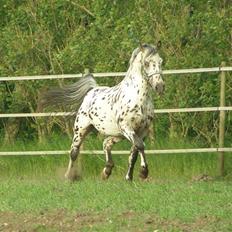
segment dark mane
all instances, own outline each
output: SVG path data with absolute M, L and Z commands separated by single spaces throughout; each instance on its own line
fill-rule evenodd
M 158 52 L 156 47 L 153 46 L 148 44 L 143 44 L 142 47 L 143 48 L 146 50 L 148 50 L 147 55 L 148 56 L 152 54 L 154 55 L 155 54 Z
M 153 55 L 157 53 L 158 51 L 156 47 L 148 44 L 142 44 L 141 47 L 136 48 L 133 52 L 129 63 L 131 65 L 138 54 L 141 50 L 142 49 L 147 50 L 147 52 L 146 57 L 151 55 L 152 53 Z

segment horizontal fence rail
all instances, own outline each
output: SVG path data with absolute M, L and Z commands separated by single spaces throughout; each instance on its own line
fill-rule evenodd
M 191 148 L 189 149 L 175 149 L 155 150 L 145 150 L 145 153 L 150 155 L 155 154 L 172 154 L 191 153 L 208 153 L 227 152 L 232 152 L 232 148 Z M 17 156 L 28 155 L 32 156 L 41 155 L 64 155 L 69 153 L 69 151 L 67 150 L 59 150 L 55 151 L 18 151 L 10 152 L 6 151 L 0 152 L 0 156 Z M 104 150 L 84 150 L 79 152 L 82 154 L 99 155 L 100 155 L 104 154 Z M 123 155 L 130 154 L 129 150 L 117 150 L 113 151 L 112 150 L 112 154 L 117 155 Z
M 169 109 L 158 109 L 154 110 L 155 115 L 156 114 L 167 113 L 180 113 L 199 112 L 209 112 L 232 111 L 232 106 L 228 107 L 210 107 L 192 108 L 187 108 Z M 67 116 L 72 116 L 76 115 L 76 112 L 49 112 L 45 113 L 16 113 L 4 114 L 0 114 L 0 118 L 14 118 L 33 117 L 48 117 Z
M 76 112 L 50 112 L 46 113 L 18 113 L 4 114 L 0 114 L 0 118 L 16 118 L 33 117 L 49 117 L 66 116 L 71 116 L 76 115 Z
M 30 80 L 43 80 L 50 79 L 48 80 L 57 79 L 62 79 L 79 78 L 83 76 L 83 74 L 61 74 L 59 75 L 47 75 L 29 76 L 25 76 L 5 77 L 0 77 L 0 81 L 11 81 Z M 232 71 L 232 67 L 214 67 L 210 68 L 203 68 L 185 69 L 169 70 L 165 70 L 161 73 L 164 75 L 177 74 L 182 74 L 201 73 L 215 72 L 228 71 Z M 111 72 L 109 73 L 93 73 L 94 77 L 116 77 L 125 76 L 126 74 L 126 72 Z

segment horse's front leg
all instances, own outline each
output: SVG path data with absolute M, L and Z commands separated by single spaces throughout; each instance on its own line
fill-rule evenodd
M 141 156 L 141 167 L 140 177 L 143 178 L 147 178 L 148 172 L 148 170 L 145 158 L 144 151 L 144 144 L 142 139 L 132 130 L 126 127 L 121 127 L 123 132 L 123 135 L 133 144 L 129 158 L 128 173 L 127 171 L 126 179 L 131 181 L 133 178 L 133 174 L 134 166 L 136 162 L 138 156 L 138 152 L 140 152 Z M 142 174 L 143 172 L 143 176 Z
M 129 157 L 129 164 L 128 171 L 126 176 L 126 180 L 132 180 L 133 178 L 133 172 L 134 166 L 136 162 L 138 156 L 138 152 L 140 153 L 141 163 L 141 167 L 139 177 L 142 179 L 146 179 L 148 176 L 148 166 L 146 161 L 145 152 L 144 154 L 144 149 L 140 150 L 135 146 L 133 146 L 131 152 L 130 156 Z
M 131 181 L 133 180 L 133 174 L 134 166 L 137 160 L 138 154 L 138 148 L 134 146 L 132 146 L 131 152 L 129 158 L 128 170 L 125 178 L 126 180 Z
M 144 150 L 140 150 L 141 166 L 140 173 L 139 175 L 141 179 L 146 179 L 148 176 L 148 167 L 145 156 Z

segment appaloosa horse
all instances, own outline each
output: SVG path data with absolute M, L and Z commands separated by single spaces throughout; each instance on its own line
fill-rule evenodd
M 42 98 L 41 104 L 44 105 L 61 103 L 66 104 L 79 103 L 79 108 L 74 125 L 74 135 L 70 153 L 70 159 L 67 171 L 65 175 L 67 179 L 72 179 L 72 173 L 74 165 L 79 153 L 80 146 L 88 132 L 94 127 L 102 134 L 106 136 L 103 144 L 103 148 L 106 156 L 106 163 L 101 176 L 106 180 L 110 175 L 114 165 L 111 154 L 112 145 L 124 138 L 128 139 L 132 144 L 131 152 L 129 158 L 129 164 L 128 171 L 126 175 L 126 180 L 132 180 L 134 167 L 138 154 L 140 154 L 141 160 L 141 166 L 140 177 L 144 179 L 148 177 L 148 166 L 145 157 L 143 141 L 148 134 L 149 126 L 153 119 L 154 111 L 150 90 L 152 89 L 161 94 L 164 90 L 164 82 L 161 76 L 162 72 L 161 68 L 162 60 L 158 53 L 158 46 L 144 44 L 133 51 L 129 64 L 129 68 L 124 79 L 117 85 L 113 87 L 106 87 L 98 86 L 92 75 L 88 75 L 82 78 L 77 82 L 71 85 L 58 89 L 48 91 Z

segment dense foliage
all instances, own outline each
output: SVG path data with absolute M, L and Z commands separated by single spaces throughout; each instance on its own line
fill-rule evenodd
M 89 0 L 50 0 L 27 1 L 23 0 L 0 0 L 0 76 L 7 76 L 80 73 L 87 67 L 94 72 L 126 71 L 132 50 L 138 46 L 139 42 L 154 43 L 161 39 L 163 45 L 161 54 L 165 61 L 164 69 L 172 69 L 219 66 L 223 60 L 231 67 L 232 57 L 232 5 L 230 0 L 215 1 L 171 0 L 160 1 L 156 0 L 140 0 L 130 1 L 116 0 L 112 1 L 104 0 L 93 1 Z M 154 103 L 159 108 L 198 107 L 209 106 L 217 106 L 219 102 L 219 84 L 218 74 L 199 74 L 197 75 L 174 75 L 165 77 L 167 89 L 165 96 L 161 99 L 154 98 Z M 193 138 L 206 144 L 211 145 L 217 141 L 218 127 L 218 113 L 200 113 L 184 114 L 156 115 L 156 134 L 174 137 L 186 137 Z M 0 82 L 0 113 L 27 112 L 35 112 L 37 107 L 38 93 L 44 89 L 55 84 L 61 85 L 70 81 L 47 81 L 40 81 Z M 70 125 L 67 120 L 55 118 L 39 119 L 1 119 L 0 126 L 0 133 L 5 143 L 12 142 L 16 136 L 21 139 L 40 139 L 54 131 L 71 135 Z M 226 99 L 226 105 L 232 105 L 232 87 L 231 74 L 227 74 Z M 113 85 L 121 80 L 117 78 L 105 78 L 97 81 L 101 84 Z M 231 126 L 231 114 L 228 114 L 226 125 L 228 134 L 232 133 Z

